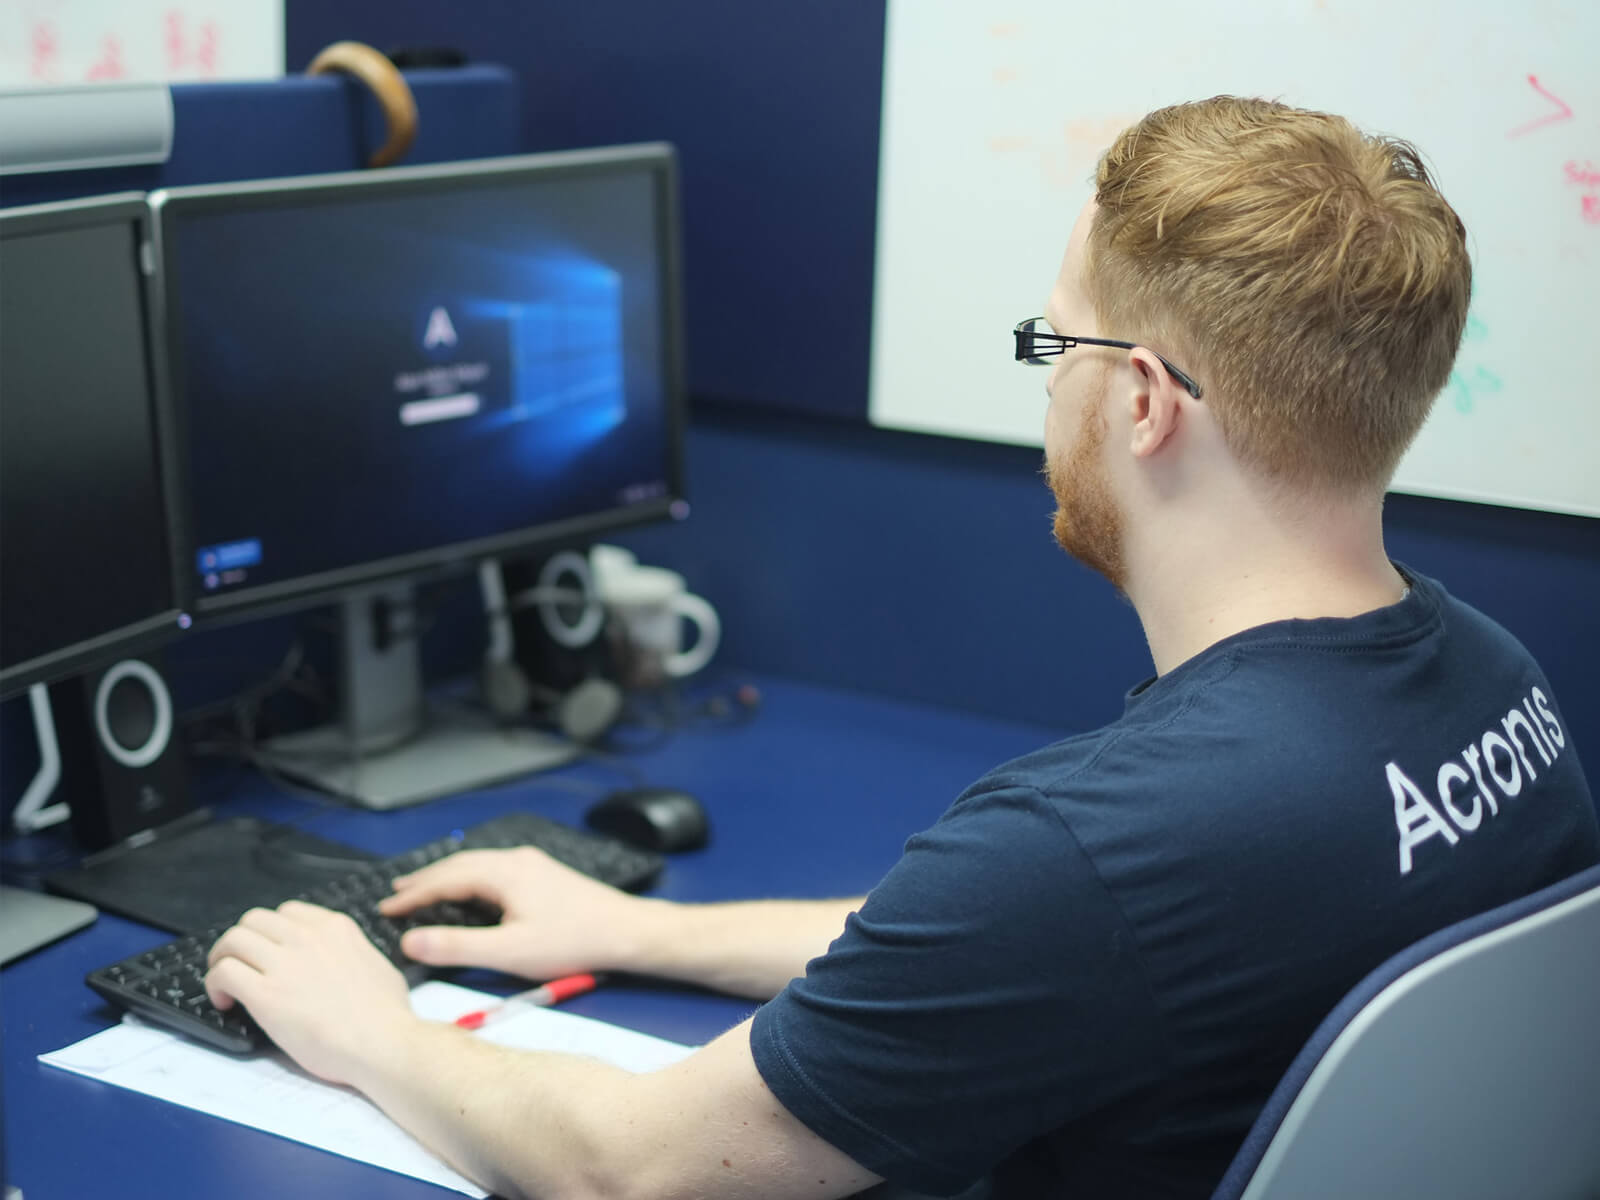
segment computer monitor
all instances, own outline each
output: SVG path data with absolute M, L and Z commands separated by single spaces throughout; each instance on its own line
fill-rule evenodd
M 164 465 L 168 453 L 155 399 L 159 387 L 149 337 L 147 209 L 139 194 L 0 210 L 0 695 L 7 696 L 159 644 L 186 622 Z
M 134 674 L 118 687 L 113 664 L 150 669 L 122 659 L 154 649 L 187 622 L 175 556 L 166 435 L 157 402 L 161 381 L 152 348 L 148 214 L 142 194 L 131 194 L 0 210 L 0 697 L 29 692 L 40 766 L 9 815 L 19 831 L 32 832 L 68 815 L 57 794 L 71 781 L 73 816 L 93 825 L 99 815 L 84 810 L 108 803 L 90 764 L 75 759 L 92 753 L 75 741 L 60 751 L 47 684 L 93 669 L 112 667 L 100 680 L 94 710 L 113 727 L 139 722 L 147 693 Z M 13 958 L 83 925 L 95 916 L 91 906 L 9 887 L 0 889 L 0 957 Z M 154 809 L 163 813 L 186 809 L 187 797 L 167 794 Z M 75 695 L 70 728 L 78 729 L 87 706 Z M 166 734 L 152 727 L 143 745 L 166 745 Z
M 418 578 L 580 541 L 619 527 L 683 515 L 681 330 L 674 152 L 655 144 L 358 173 L 176 189 L 152 194 L 183 472 L 187 557 L 198 617 L 218 620 L 337 600 L 344 621 L 340 721 L 263 747 L 273 766 L 375 807 L 387 807 L 516 774 L 574 751 L 528 730 L 506 731 L 458 709 L 426 712 L 407 597 Z

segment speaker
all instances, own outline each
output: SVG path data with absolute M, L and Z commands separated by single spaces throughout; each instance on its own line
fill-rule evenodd
M 62 767 L 56 795 L 69 806 L 71 826 L 80 845 L 95 850 L 174 820 L 192 810 L 183 759 L 177 740 L 171 697 L 155 659 L 128 657 L 105 668 L 50 686 L 50 699 Z
M 577 550 L 560 550 L 541 560 L 501 563 L 505 592 L 504 609 L 509 620 L 515 658 L 533 683 L 562 693 L 591 677 L 609 674 L 610 656 L 604 633 L 605 611 L 596 593 L 586 557 Z
M 490 709 L 502 719 L 513 719 L 535 710 L 554 722 L 568 739 L 587 745 L 599 739 L 621 715 L 624 695 L 610 677 L 612 662 L 604 632 L 605 612 L 594 591 L 586 557 L 569 548 L 536 562 L 483 563 L 479 569 L 490 633 L 483 671 L 483 692 Z

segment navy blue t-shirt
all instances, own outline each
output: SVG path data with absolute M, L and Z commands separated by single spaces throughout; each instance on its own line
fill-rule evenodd
M 1392 954 L 1445 925 L 1541 888 L 1600 860 L 1600 831 L 1572 737 L 1545 676 L 1513 636 L 1430 581 L 1415 575 L 1402 602 L 1355 618 L 1281 621 L 1236 634 L 1129 694 L 1124 715 L 1106 728 L 1058 742 L 994 770 L 967 790 L 932 829 L 918 836 L 823 957 L 757 1013 L 750 1038 L 756 1066 L 778 1099 L 815 1133 L 872 1171 L 907 1187 L 947 1195 L 992 1172 L 996 1196 L 1207 1197 L 1292 1057 L 1345 992 Z

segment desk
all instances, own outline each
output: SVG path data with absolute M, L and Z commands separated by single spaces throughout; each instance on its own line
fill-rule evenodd
M 706 804 L 713 824 L 713 843 L 702 851 L 674 856 L 652 894 L 683 901 L 785 896 L 824 897 L 865 893 L 893 863 L 908 835 L 932 823 L 963 788 L 988 768 L 1058 736 L 1060 732 L 780 680 L 760 679 L 762 710 L 743 725 L 689 727 L 658 748 L 631 758 L 653 782 L 687 788 Z M 170 939 L 170 935 L 104 913 L 91 927 L 6 968 L 0 977 L 3 1020 L 5 1152 L 8 1180 L 23 1188 L 27 1200 L 147 1200 L 212 1197 L 312 1200 L 436 1200 L 449 1192 L 182 1108 L 39 1065 L 35 1057 L 105 1028 L 117 1015 L 81 982 L 88 971 Z M 199 799 L 226 815 L 246 813 L 284 822 L 305 822 L 322 835 L 387 855 L 519 806 L 577 825 L 591 797 L 541 784 L 542 777 L 390 813 L 319 810 L 241 769 L 206 778 Z M 568 1010 L 684 1042 L 703 1043 L 750 1014 L 753 1004 L 684 987 L 616 984 L 573 1002 Z M 590 763 L 551 776 L 608 788 L 621 785 L 615 771 Z

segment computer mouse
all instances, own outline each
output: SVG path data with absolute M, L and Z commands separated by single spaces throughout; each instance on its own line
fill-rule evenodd
M 667 787 L 640 787 L 611 793 L 589 809 L 584 819 L 591 828 L 641 848 L 663 852 L 685 851 L 703 847 L 709 839 L 709 823 L 705 810 L 698 800 L 687 792 Z

